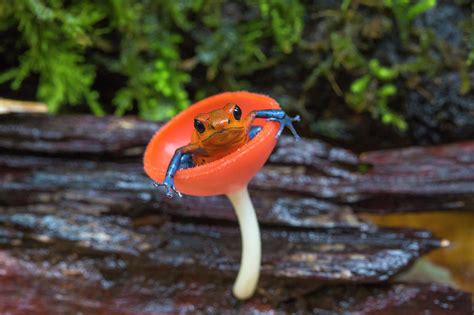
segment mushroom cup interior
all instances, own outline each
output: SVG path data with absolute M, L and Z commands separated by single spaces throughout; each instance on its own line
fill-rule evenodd
M 257 119 L 254 124 L 262 126 L 262 130 L 250 141 L 234 152 L 216 161 L 203 165 L 177 171 L 175 178 L 175 185 L 178 191 L 188 195 L 205 196 L 226 194 L 234 192 L 247 185 L 267 160 L 277 141 L 276 136 L 278 129 L 278 123 Z M 145 171 L 154 181 L 162 183 L 165 177 L 166 171 L 176 149 L 190 143 L 194 125 L 194 117 L 199 114 L 222 108 L 226 103 L 236 103 L 242 108 L 242 117 L 246 117 L 250 111 L 269 109 L 281 109 L 274 99 L 264 95 L 247 92 L 226 92 L 205 99 L 196 103 L 179 114 L 163 126 L 154 136 L 147 147 L 144 158 Z

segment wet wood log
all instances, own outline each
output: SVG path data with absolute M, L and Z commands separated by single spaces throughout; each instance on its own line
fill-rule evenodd
M 306 295 L 304 300 L 299 305 L 303 305 L 304 309 L 300 311 L 303 314 L 385 314 L 389 315 L 410 314 L 470 314 L 472 311 L 471 297 L 469 293 L 456 290 L 440 284 L 420 284 L 394 283 L 394 284 L 378 286 L 339 286 L 325 287 Z M 294 309 L 298 307 L 297 301 L 292 300 L 289 304 L 288 312 L 291 313 Z
M 54 205 L 59 203 L 64 207 L 73 208 L 79 212 L 81 208 L 105 212 L 137 214 L 156 211 L 176 217 L 209 220 L 236 220 L 233 211 L 229 211 L 229 202 L 223 197 L 212 197 L 200 198 L 187 196 L 170 200 L 164 196 L 163 191 L 155 188 L 144 174 L 139 160 L 110 162 L 91 160 L 32 156 L 7 154 L 0 154 L 0 180 L 0 203 L 11 206 L 31 204 Z M 333 198 L 329 199 L 316 198 L 310 194 L 302 194 L 301 190 L 311 190 L 311 183 L 317 185 L 325 180 L 322 176 L 297 174 L 300 167 L 278 166 L 268 166 L 261 171 L 252 183 L 252 195 L 261 222 L 265 224 L 276 224 L 296 226 L 317 226 L 331 224 L 330 218 L 339 217 L 339 224 L 352 225 L 359 221 L 347 204 L 357 209 L 357 204 L 351 204 L 350 194 L 346 195 L 344 204 Z M 333 188 L 348 193 L 357 189 L 357 186 L 339 186 Z M 286 184 L 297 185 L 301 189 L 289 191 L 284 188 Z M 410 199 L 399 207 L 414 207 Z M 469 206 L 467 202 L 473 195 L 464 195 L 464 206 Z M 434 195 L 435 200 L 444 196 Z
M 87 250 L 109 255 L 126 255 L 151 268 L 164 269 L 179 268 L 180 272 L 208 273 L 217 271 L 233 278 L 238 268 L 240 254 L 239 233 L 234 212 L 227 201 L 221 197 L 205 198 L 192 197 L 170 200 L 152 186 L 136 162 L 108 162 L 59 158 L 10 155 L 2 159 L 3 183 L 0 192 L 0 223 L 22 232 L 27 239 L 53 242 L 74 242 L 78 252 Z M 384 281 L 407 267 L 421 254 L 442 244 L 429 233 L 418 231 L 379 229 L 358 219 L 349 208 L 336 207 L 306 198 L 278 195 L 264 190 L 255 196 L 257 210 L 263 230 L 264 256 L 262 275 L 272 278 L 311 279 L 320 282 L 377 282 Z M 135 227 L 141 225 L 149 226 L 143 231 Z M 149 227 L 152 222 L 161 226 Z M 196 221 L 201 224 L 182 224 Z M 17 238 L 9 242 L 19 242 Z M 314 228 L 306 230 L 302 227 Z
M 356 211 L 408 211 L 454 209 L 474 209 L 474 178 L 474 166 L 458 164 L 459 172 L 443 173 L 443 169 L 427 165 L 421 166 L 417 169 L 433 169 L 426 179 L 410 175 L 378 175 L 379 170 L 375 166 L 371 171 L 373 175 L 366 177 L 359 175 L 348 178 L 333 177 L 322 175 L 303 166 L 271 165 L 264 167 L 251 183 L 251 193 L 258 209 L 262 212 L 262 218 L 278 224 L 305 225 L 320 224 L 310 219 L 314 215 L 322 212 L 345 213 L 348 205 Z M 223 197 L 207 198 L 176 198 L 171 201 L 165 198 L 162 191 L 152 186 L 150 179 L 145 176 L 139 160 L 124 160 L 109 162 L 94 160 L 46 157 L 6 154 L 0 154 L 0 178 L 4 179 L 0 186 L 0 202 L 13 205 L 23 199 L 27 202 L 38 202 L 38 194 L 44 199 L 75 199 L 87 194 L 91 197 L 96 191 L 110 192 L 114 197 L 107 197 L 108 194 L 96 193 L 98 199 L 102 198 L 112 211 L 154 209 L 170 209 L 174 215 L 210 218 L 231 219 L 228 212 L 222 210 L 228 208 L 228 203 Z M 448 181 L 442 178 L 449 176 Z
M 129 265 L 157 272 L 208 274 L 218 277 L 235 278 L 240 262 L 240 232 L 236 223 L 230 226 L 175 222 L 165 217 L 158 216 L 131 218 L 125 216 L 88 214 L 87 211 L 76 212 L 60 208 L 45 208 L 37 205 L 25 207 L 2 207 L 0 212 L 1 244 L 8 246 L 15 244 L 28 248 L 30 243 L 37 247 L 44 245 L 51 250 L 55 248 L 68 248 L 77 254 L 95 256 L 118 255 Z M 410 266 L 416 258 L 430 250 L 444 245 L 443 241 L 438 240 L 427 231 L 403 229 L 382 229 L 372 226 L 361 225 L 352 227 L 323 227 L 304 230 L 296 229 L 262 227 L 263 252 L 262 257 L 262 277 L 269 279 L 303 280 L 320 283 L 366 283 L 383 282 Z
M 390 196 L 395 200 L 388 210 L 397 209 L 406 182 L 413 184 L 408 196 L 426 197 L 438 190 L 440 198 L 452 195 L 466 203 L 472 177 L 471 161 L 461 158 L 467 168 L 460 171 L 453 156 L 432 153 L 434 164 L 440 166 L 432 174 L 415 170 L 397 173 L 404 167 L 378 155 L 358 157 L 346 150 L 335 148 L 315 140 L 294 141 L 285 136 L 264 169 L 251 184 L 253 197 L 262 227 L 263 250 L 262 279 L 257 297 L 246 303 L 238 303 L 231 297 L 229 289 L 238 269 L 240 256 L 240 237 L 235 216 L 228 201 L 222 197 L 200 198 L 187 196 L 170 200 L 154 187 L 143 172 L 139 156 L 157 125 L 133 119 L 97 118 L 82 116 L 53 117 L 37 115 L 0 115 L 0 248 L 4 249 L 0 262 L 12 262 L 4 273 L 0 270 L 0 294 L 6 311 L 17 307 L 11 301 L 24 301 L 25 309 L 65 312 L 79 310 L 88 313 L 109 313 L 119 309 L 132 314 L 150 309 L 165 313 L 215 310 L 220 314 L 242 308 L 243 312 L 299 312 L 307 307 L 333 312 L 348 309 L 368 311 L 372 305 L 370 295 L 378 295 L 388 302 L 380 310 L 389 312 L 395 304 L 414 308 L 417 302 L 425 309 L 436 310 L 439 306 L 429 302 L 430 298 L 450 293 L 457 298 L 449 307 L 458 309 L 465 296 L 448 288 L 410 285 L 366 286 L 384 282 L 411 265 L 414 260 L 425 252 L 447 244 L 426 231 L 402 229 L 380 229 L 359 219 L 353 210 L 373 204 L 372 210 L 380 208 L 379 198 Z M 339 303 L 354 287 L 361 292 L 360 299 L 343 305 Z M 398 290 L 410 292 L 402 302 L 393 297 Z M 320 287 L 332 292 L 330 301 L 315 290 Z M 12 289 L 26 287 L 20 298 Z M 300 289 L 296 295 L 286 289 L 297 285 Z M 442 173 L 443 165 L 450 164 L 449 172 Z M 384 179 L 391 179 L 390 185 L 383 186 Z M 64 303 L 54 303 L 59 295 Z M 413 172 L 423 175 L 421 179 L 413 176 Z M 472 150 L 468 143 L 465 155 Z M 451 161 L 437 164 L 442 158 Z M 431 184 L 428 188 L 416 185 Z M 299 301 L 306 300 L 304 308 Z
M 150 213 L 156 213 L 186 220 L 218 220 L 235 221 L 236 217 L 227 199 L 221 196 L 211 197 L 188 197 L 168 199 L 161 190 L 155 188 L 143 172 L 139 162 L 106 162 L 89 160 L 0 154 L 0 180 L 0 204 L 11 206 L 24 206 L 33 205 L 49 208 L 59 207 L 73 211 L 123 214 L 135 216 Z M 325 226 L 352 226 L 361 224 L 361 222 L 348 207 L 309 197 L 287 194 L 269 190 L 255 190 L 251 192 L 261 223 L 265 225 L 281 225 L 306 227 Z
M 59 117 L 37 114 L 9 114 L 0 116 L 0 150 L 13 150 L 19 152 L 31 152 L 43 154 L 66 155 L 93 155 L 136 156 L 142 153 L 144 145 L 154 133 L 159 125 L 138 120 L 134 118 L 125 118 L 107 117 L 99 118 L 88 115 L 63 115 Z
M 364 192 L 370 194 L 370 198 L 366 198 L 357 203 L 355 209 L 381 213 L 395 211 L 399 212 L 453 210 L 474 210 L 474 141 L 467 141 L 458 143 L 428 147 L 412 147 L 394 150 L 374 151 L 361 154 L 360 158 L 361 162 L 373 165 L 366 175 L 369 180 L 364 185 Z
M 275 151 L 270 158 L 270 164 L 260 172 L 251 185 L 254 190 L 278 192 L 305 197 L 335 205 L 351 205 L 355 211 L 365 211 L 378 212 L 469 209 L 474 209 L 474 142 L 470 142 L 426 148 L 414 148 L 362 154 L 360 159 L 354 154 L 346 150 L 332 147 L 320 141 L 305 139 L 296 143 L 289 137 L 283 137 Z M 84 115 L 53 117 L 43 115 L 23 114 L 0 115 L 0 150 L 21 153 L 27 152 L 74 158 L 81 156 L 95 159 L 118 160 L 128 157 L 136 157 L 141 155 L 146 144 L 159 125 L 130 118 L 119 119 L 114 117 L 98 118 Z M 0 159 L 10 158 L 6 155 Z M 135 163 L 142 164 L 137 159 Z
M 259 288 L 255 297 L 245 302 L 237 302 L 230 293 L 231 282 L 218 278 L 209 279 L 197 276 L 181 276 L 175 273 L 151 273 L 146 270 L 126 267 L 118 257 L 86 259 L 70 253 L 60 253 L 68 259 L 51 255 L 45 256 L 44 252 L 38 250 L 20 251 L 14 249 L 0 251 L 0 313 L 13 314 L 67 314 L 80 312 L 86 314 L 189 314 L 227 314 L 244 313 L 301 314 L 318 312 L 322 314 L 345 313 L 370 314 L 374 313 L 397 314 L 403 310 L 411 314 L 441 314 L 448 312 L 455 314 L 471 314 L 471 303 L 469 294 L 436 284 L 403 284 L 352 286 L 342 285 L 314 288 L 297 288 L 282 285 L 274 289 Z

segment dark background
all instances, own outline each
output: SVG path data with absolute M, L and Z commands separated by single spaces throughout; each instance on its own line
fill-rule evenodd
M 103 1 L 36 1 L 3 2 L 0 6 L 0 93 L 4 97 L 45 101 L 53 113 L 137 114 L 144 119 L 155 120 L 168 119 L 193 102 L 209 95 L 228 90 L 248 90 L 267 94 L 277 99 L 288 112 L 301 115 L 304 119 L 299 129 L 303 135 L 320 138 L 358 151 L 418 144 L 427 145 L 474 138 L 473 44 L 472 4 L 468 1 L 322 1 L 270 0 L 248 1 Z

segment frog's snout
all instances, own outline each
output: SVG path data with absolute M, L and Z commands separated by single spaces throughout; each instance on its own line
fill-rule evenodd
M 225 120 L 223 119 L 224 120 L 215 121 L 211 123 L 210 127 L 213 131 L 214 130 L 218 132 L 227 129 L 229 125 L 229 122 L 226 118 Z

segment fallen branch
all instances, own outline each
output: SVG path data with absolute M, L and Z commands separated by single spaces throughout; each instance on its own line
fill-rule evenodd
M 21 113 L 46 113 L 48 110 L 47 105 L 43 103 L 30 101 L 22 101 L 3 98 L 0 98 L 0 114 Z

